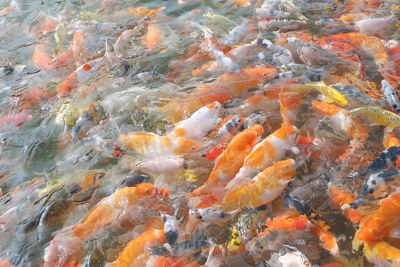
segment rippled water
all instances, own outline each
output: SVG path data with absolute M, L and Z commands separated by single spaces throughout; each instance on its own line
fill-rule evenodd
M 101 200 L 129 183 L 129 176 L 142 174 L 160 187 L 168 187 L 178 199 L 207 179 L 214 162 L 206 159 L 202 153 L 184 157 L 194 171 L 194 178 L 159 176 L 136 167 L 146 158 L 124 148 L 119 139 L 120 134 L 141 131 L 164 135 L 174 127 L 173 123 L 187 117 L 198 108 L 181 103 L 198 87 L 211 84 L 230 71 L 218 69 L 196 77 L 192 71 L 211 59 L 205 58 L 188 62 L 180 61 L 189 55 L 191 50 L 201 50 L 205 34 L 190 23 L 195 22 L 211 29 L 221 43 L 232 28 L 242 23 L 251 23 L 255 7 L 260 7 L 263 1 L 252 1 L 250 6 L 239 6 L 230 1 L 178 1 L 78 0 L 2 0 L 0 4 L 0 234 L 0 258 L 6 259 L 15 266 L 42 266 L 45 249 L 58 231 L 78 222 Z M 83 240 L 82 258 L 72 260 L 84 266 L 102 266 L 114 260 L 125 245 L 140 233 L 149 220 L 160 215 L 156 209 L 123 225 L 106 225 L 101 233 Z M 293 32 L 306 32 L 315 39 L 339 32 L 338 28 L 316 24 L 319 19 L 338 18 L 350 1 L 300 1 L 292 1 L 295 5 L 287 21 L 300 21 Z M 311 132 L 328 143 L 326 150 L 344 151 L 349 138 L 329 122 L 309 109 L 310 102 L 299 108 L 297 126 L 304 132 Z M 128 29 L 133 29 L 134 33 L 119 57 L 110 61 L 64 96 L 59 92 L 63 82 L 79 67 L 96 58 L 112 58 L 118 36 Z M 328 151 L 318 160 L 312 161 L 297 177 L 324 177 L 328 180 L 359 167 L 335 162 L 337 155 Z M 295 62 L 305 65 L 317 72 L 324 69 L 322 76 L 334 84 L 337 77 L 353 69 L 354 65 L 337 63 L 336 53 L 323 54 L 324 58 L 312 53 L 306 61 L 295 57 Z M 399 17 L 394 7 L 395 1 L 383 1 L 379 8 L 365 7 L 361 10 L 353 9 L 353 13 L 360 11 L 368 17 L 384 17 L 394 14 L 389 31 L 374 34 L 383 40 L 399 40 Z M 371 134 L 365 147 L 366 155 L 359 160 L 363 167 L 383 150 L 381 143 L 383 129 L 367 123 Z M 353 237 L 355 228 L 338 210 L 327 209 L 326 220 L 333 223 L 331 229 L 338 237 L 348 236 Z M 252 41 L 260 37 L 272 40 L 281 34 L 289 36 L 292 30 L 283 28 L 280 22 L 265 30 L 255 27 L 242 41 L 226 50 Z M 363 68 L 354 67 L 365 72 L 362 82 L 370 81 L 379 87 L 383 77 L 376 64 L 374 55 L 363 55 Z M 256 83 L 233 97 L 224 106 L 225 114 L 242 114 L 238 108 L 247 98 L 262 88 Z M 160 17 L 148 18 L 116 15 L 117 11 L 141 5 L 150 9 L 165 7 Z M 280 127 L 279 99 L 271 103 L 271 110 L 259 109 L 267 113 L 264 136 Z M 340 242 L 341 255 L 350 260 L 347 266 L 367 266 L 359 251 L 352 251 L 350 238 Z M 164 34 L 162 42 L 151 47 L 141 42 L 148 26 L 147 21 L 154 21 Z M 255 66 L 275 67 L 253 54 L 238 63 L 240 69 Z M 63 60 L 73 59 L 64 65 L 49 66 L 46 56 L 53 59 L 70 49 L 79 51 Z M 187 220 L 187 204 L 184 200 L 169 203 L 183 221 Z M 212 235 L 221 237 L 223 245 L 230 237 L 220 235 L 233 225 L 226 224 Z M 168 103 L 177 103 L 172 108 L 172 119 L 159 108 Z M 73 138 L 77 125 L 89 115 L 94 117 L 78 130 L 78 138 Z M 311 204 L 317 206 L 329 200 L 326 193 Z M 321 100 L 318 92 L 306 92 L 307 97 Z M 298 178 L 289 190 L 311 178 Z M 351 188 L 360 188 L 361 181 L 349 183 Z M 363 106 L 359 97 L 351 107 Z M 265 258 L 262 262 L 247 264 L 251 266 L 264 266 Z M 76 32 L 83 32 L 83 38 L 79 41 Z M 116 154 L 122 148 L 128 155 Z M 279 73 L 290 69 L 280 66 Z M 327 263 L 323 257 L 316 264 Z M 230 262 L 223 266 L 239 266 Z M 260 218 L 266 219 L 267 214 L 259 214 Z M 376 97 L 378 104 L 388 108 Z M 203 106 L 219 98 L 211 101 L 204 100 Z M 336 259 L 324 251 L 328 258 Z M 259 46 L 253 52 L 261 52 Z M 212 17 L 202 16 L 209 13 Z

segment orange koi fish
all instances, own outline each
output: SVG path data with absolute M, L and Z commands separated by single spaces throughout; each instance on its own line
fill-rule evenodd
M 356 197 L 344 187 L 343 186 L 330 184 L 329 187 L 329 194 L 332 206 L 336 208 L 340 208 L 344 205 L 354 201 L 356 200 Z M 349 208 L 345 210 L 345 214 L 347 218 L 349 218 L 352 222 L 357 223 L 361 222 L 362 216 L 357 210 L 352 208 Z
M 333 255 L 337 256 L 339 253 L 337 242 L 335 235 L 324 229 L 320 226 L 318 226 L 310 222 L 305 215 L 299 215 L 296 211 L 290 210 L 283 215 L 276 217 L 267 219 L 266 222 L 267 229 L 263 233 L 268 234 L 270 230 L 288 230 L 293 229 L 306 231 L 310 232 L 319 238 L 321 242 L 322 247 L 327 250 Z
M 35 65 L 36 66 L 43 69 L 48 69 L 52 68 L 53 58 L 51 55 L 50 49 L 49 45 L 43 43 L 39 43 L 41 44 L 36 45 L 34 51 L 33 49 L 32 59 Z
M 291 159 L 281 161 L 267 168 L 258 174 L 246 184 L 240 185 L 227 192 L 221 202 L 221 206 L 225 209 L 250 208 L 254 208 L 271 202 L 281 195 L 281 194 L 296 172 L 295 169 L 295 162 Z
M 234 97 L 234 93 L 230 90 L 220 85 L 215 83 L 199 86 L 199 91 L 194 93 L 188 94 L 183 98 L 173 99 L 167 104 L 160 108 L 160 112 L 166 113 L 165 119 L 173 122 L 177 122 L 183 118 L 187 114 L 193 113 L 196 110 L 206 105 L 216 101 L 222 104 Z
M 152 133 L 142 132 L 138 132 L 127 135 L 120 134 L 120 142 L 130 149 L 138 153 L 147 157 L 158 157 L 161 155 L 171 154 L 178 155 L 193 153 L 198 152 L 202 148 L 203 144 L 199 142 L 186 138 L 182 137 L 168 136 L 160 136 Z
M 364 249 L 365 255 L 369 260 L 377 259 L 394 260 L 398 262 L 400 258 L 400 249 L 384 241 L 379 241 L 381 242 L 373 243 L 368 243 L 364 244 Z M 393 266 L 397 266 L 396 263 L 395 265 L 391 265 Z
M 245 159 L 243 165 L 232 181 L 227 185 L 227 188 L 230 188 L 236 184 L 242 179 L 248 181 L 255 175 L 267 167 L 271 166 L 274 163 L 282 159 L 286 151 L 291 148 L 294 144 L 299 131 L 295 126 L 286 126 L 277 130 L 264 139 L 263 141 L 256 145 L 250 153 Z
M 242 69 L 238 72 L 233 72 L 227 73 L 223 75 L 218 78 L 217 83 L 219 83 L 223 86 L 227 88 L 232 90 L 235 94 L 239 96 L 246 93 L 248 89 L 252 87 L 256 87 L 264 82 L 273 78 L 278 74 L 278 70 L 274 68 L 255 67 L 246 68 Z
M 152 246 L 161 244 L 166 242 L 165 238 L 165 234 L 163 230 L 159 230 L 157 229 L 153 228 L 143 233 L 128 243 L 115 261 L 107 267 L 128 267 L 133 265 L 142 266 L 146 263 L 150 256 L 146 251 L 146 249 Z
M 294 92 L 284 90 L 286 91 L 282 91 L 279 95 L 280 109 L 280 114 L 281 112 L 283 123 L 282 121 L 282 126 L 289 125 L 294 125 L 296 122 L 297 117 L 298 109 L 302 103 L 303 98 L 302 98 L 301 94 Z
M 122 218 L 124 214 L 130 210 L 130 214 L 132 214 L 132 209 L 145 205 L 149 205 L 154 207 L 158 200 L 155 196 L 164 196 L 169 194 L 169 190 L 154 187 L 152 184 L 143 183 L 133 187 L 124 187 L 119 189 L 109 196 L 105 198 L 92 209 L 84 218 L 74 225 L 71 226 L 58 232 L 45 250 L 44 260 L 46 266 L 57 266 L 68 261 L 74 260 L 79 262 L 82 256 L 82 242 L 91 236 L 97 233 L 102 229 L 107 226 L 114 223 Z
M 350 33 L 341 33 L 333 35 L 326 37 L 321 40 L 323 42 L 329 42 L 329 40 L 336 40 L 348 43 L 359 49 L 364 53 L 373 58 L 377 66 L 379 71 L 383 76 L 387 80 L 395 87 L 398 79 L 398 75 L 392 76 L 391 71 L 388 53 L 386 51 L 385 47 L 379 39 L 375 37 L 362 34 L 360 33 L 352 32 Z
M 379 208 L 371 214 L 365 217 L 361 221 L 360 228 L 356 234 L 356 238 L 362 241 L 369 243 L 377 242 L 381 240 L 385 237 L 389 235 L 390 231 L 397 226 L 400 222 L 400 193 L 393 193 L 386 198 L 380 201 L 379 202 Z
M 155 23 L 150 23 L 147 29 L 147 33 L 145 35 L 141 40 L 142 44 L 146 46 L 147 49 L 153 49 L 157 47 L 161 46 L 164 39 L 164 33 L 159 26 Z
M 193 196 L 203 195 L 223 186 L 232 179 L 242 166 L 247 155 L 253 148 L 257 144 L 263 133 L 263 127 L 260 125 L 255 125 L 252 127 L 247 129 L 235 136 L 221 155 L 216 159 L 214 167 L 209 176 L 205 184 L 193 191 L 190 195 Z

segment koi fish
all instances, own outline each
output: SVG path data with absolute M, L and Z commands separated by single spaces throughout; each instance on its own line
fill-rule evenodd
M 239 129 L 242 124 L 242 119 L 239 115 L 236 115 L 228 117 L 224 123 L 219 129 L 214 139 L 219 142 L 227 142 L 231 140 L 239 131 Z
M 160 175 L 164 173 L 171 173 L 184 169 L 186 169 L 188 164 L 187 163 L 184 158 L 183 158 L 179 156 L 162 156 L 164 157 L 159 157 L 143 161 L 141 161 L 137 162 L 133 168 L 136 169 L 150 172 L 151 173 Z
M 246 184 L 235 187 L 227 192 L 226 193 L 223 198 L 220 205 L 225 209 L 229 209 L 230 210 L 240 208 L 255 208 L 264 204 L 268 204 L 277 198 L 282 192 L 295 174 L 295 161 L 289 158 L 288 160 L 280 161 L 259 173 Z
M 224 39 L 224 44 L 227 45 L 235 45 L 241 42 L 246 36 L 249 30 L 249 27 L 247 23 L 243 23 L 233 28 Z
M 362 116 L 378 124 L 385 126 L 396 127 L 400 125 L 400 115 L 381 108 L 376 106 L 370 106 L 368 107 L 362 107 L 351 110 L 348 114 L 352 116 Z
M 266 79 L 271 79 L 277 75 L 277 69 L 273 68 L 256 67 L 252 68 L 245 68 L 240 70 L 239 72 L 227 73 L 219 77 L 216 82 L 225 87 L 231 90 L 237 95 L 240 95 L 246 93 L 248 89 L 249 89 L 263 83 Z
M 381 83 L 381 90 L 384 96 L 384 98 L 395 111 L 399 114 L 400 112 L 400 102 L 396 92 L 392 86 L 388 81 L 384 80 L 382 80 Z
M 330 117 L 335 125 L 335 127 L 342 129 L 347 135 L 349 137 L 353 139 L 358 139 L 364 141 L 368 139 L 368 129 L 357 118 L 351 117 L 351 110 L 350 112 L 337 106 L 333 104 L 313 100 L 311 103 L 313 107 L 317 109 L 321 113 L 326 115 Z
M 280 110 L 283 122 L 282 121 L 282 126 L 289 125 L 293 125 L 297 122 L 296 121 L 298 110 L 299 108 L 302 103 L 303 97 L 299 93 L 288 91 L 284 91 L 279 94 Z
M 138 132 L 127 135 L 120 134 L 120 142 L 130 149 L 138 153 L 147 157 L 157 157 L 160 155 L 180 155 L 184 154 L 195 153 L 199 151 L 203 146 L 202 144 L 196 141 L 187 138 L 170 136 L 160 136 L 152 133 L 142 132 Z
M 294 144 L 299 131 L 295 126 L 285 126 L 275 131 L 254 147 L 250 154 L 246 156 L 243 165 L 239 171 L 226 187 L 228 189 L 235 185 L 236 181 L 243 179 L 248 181 L 256 174 L 267 167 L 271 166 L 274 163 L 282 159 L 286 151 L 291 148 Z
M 339 185 L 329 184 L 329 195 L 332 206 L 336 208 L 343 208 L 343 206 L 352 202 L 356 200 L 356 197 L 349 191 L 344 187 Z M 359 223 L 362 218 L 362 216 L 357 210 L 352 208 L 349 208 L 345 210 L 345 214 L 347 218 L 349 218 L 352 222 Z
M 263 132 L 263 127 L 260 125 L 257 125 L 245 130 L 234 137 L 222 154 L 216 159 L 214 167 L 209 176 L 205 184 L 195 190 L 190 194 L 191 196 L 202 195 L 211 192 L 217 188 L 222 186 L 231 180 L 236 174 L 242 166 L 245 158 L 249 152 L 250 152 L 260 139 Z
M 110 267 L 125 267 L 132 266 L 132 264 L 145 264 L 148 259 L 149 259 L 150 255 L 142 255 L 146 252 L 146 248 L 149 248 L 155 245 L 165 243 L 165 235 L 164 231 L 152 228 L 152 229 L 148 230 L 129 242 L 118 256 L 116 260 L 112 263 L 107 266 Z
M 356 238 L 359 240 L 364 241 L 368 243 L 372 243 L 381 241 L 384 237 L 388 236 L 391 230 L 396 227 L 400 221 L 400 204 L 400 193 L 392 193 L 386 198 L 379 201 L 379 208 L 371 214 L 367 216 L 362 220 L 360 224 L 360 229 L 356 233 Z
M 385 149 L 387 149 L 393 146 L 395 146 L 400 145 L 400 138 L 398 138 L 396 134 L 394 129 L 390 127 L 385 127 L 384 131 L 383 140 L 382 142 Z M 399 157 L 396 161 L 396 164 L 399 168 L 400 166 L 400 159 Z
M 34 51 L 33 49 L 32 59 L 35 65 L 36 66 L 43 69 L 50 69 L 52 68 L 53 58 L 50 54 L 52 53 L 49 50 L 49 45 L 43 43 L 39 43 L 41 44 L 36 45 Z
M 371 174 L 368 178 L 364 183 L 362 187 L 362 194 L 372 194 L 378 187 L 387 182 L 394 180 L 397 175 L 400 174 L 400 170 L 394 169 L 390 170 L 385 170 L 377 173 Z
M 375 159 L 368 165 L 368 167 L 363 170 L 359 172 L 355 172 L 352 176 L 356 177 L 357 176 L 363 177 L 371 173 L 379 171 L 384 169 L 388 167 L 391 163 L 395 162 L 398 157 L 400 154 L 400 145 L 396 145 L 398 146 L 393 146 L 385 150 Z
M 164 230 L 166 241 L 167 242 L 172 246 L 174 246 L 177 240 L 178 240 L 179 234 L 177 227 L 178 226 L 178 222 L 175 218 L 174 216 L 171 216 L 167 214 L 162 214 L 161 217 L 162 222 L 163 220 L 164 226 Z
M 85 217 L 75 224 L 58 232 L 45 250 L 44 260 L 46 266 L 55 266 L 64 262 L 74 259 L 79 262 L 82 256 L 82 241 L 95 234 L 106 226 L 115 222 L 125 212 L 135 207 L 139 202 L 143 204 L 147 202 L 150 205 L 154 204 L 155 196 L 164 196 L 169 194 L 169 190 L 154 187 L 152 184 L 144 183 L 133 187 L 124 187 L 119 189 L 109 196 L 105 198 L 92 209 Z
M 222 107 L 219 102 L 214 102 L 204 107 L 201 108 L 195 112 L 187 119 L 180 122 L 176 124 L 175 129 L 166 136 L 174 136 L 187 138 L 201 141 L 210 131 L 214 129 L 219 120 L 218 116 L 220 111 Z
M 155 23 L 151 23 L 148 25 L 147 32 L 143 38 L 141 40 L 142 44 L 144 44 L 145 45 L 147 49 L 153 49 L 161 46 L 164 39 L 164 33 L 159 26 Z
M 365 255 L 368 259 L 372 261 L 375 259 L 382 259 L 396 261 L 400 258 L 400 251 L 397 247 L 393 246 L 388 243 L 384 241 L 379 241 L 381 242 L 372 243 L 368 243 L 364 244 L 364 249 Z M 390 266 L 396 267 L 396 263 Z
M 211 83 L 212 84 L 203 85 L 199 87 L 199 91 L 187 95 L 183 98 L 180 98 L 172 100 L 167 104 L 160 108 L 160 111 L 166 113 L 165 119 L 175 122 L 181 120 L 187 114 L 191 114 L 196 110 L 206 105 L 217 101 L 222 104 L 233 98 L 235 94 L 229 89 L 219 84 Z
M 319 91 L 330 100 L 342 106 L 348 104 L 348 102 L 346 98 L 343 94 L 333 87 L 327 85 L 323 82 L 312 82 L 305 85 L 314 88 Z
M 272 218 L 267 218 L 266 223 L 267 228 L 263 233 L 269 233 L 269 231 L 274 230 L 295 229 L 309 232 L 316 236 L 320 241 L 323 248 L 327 250 L 333 255 L 338 255 L 339 251 L 335 235 L 326 230 L 321 226 L 311 223 L 304 215 L 300 215 L 296 212 L 290 209 L 288 212 L 280 216 Z

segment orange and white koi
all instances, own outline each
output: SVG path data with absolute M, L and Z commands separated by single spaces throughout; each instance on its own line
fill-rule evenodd
M 195 112 L 187 119 L 177 123 L 175 129 L 166 136 L 172 136 L 183 137 L 187 138 L 201 141 L 210 131 L 214 129 L 219 120 L 218 116 L 222 106 L 219 102 L 214 102 L 204 107 L 201 108 Z
M 295 143 L 299 130 L 294 126 L 285 126 L 275 131 L 254 147 L 250 154 L 245 157 L 244 163 L 240 170 L 227 186 L 226 188 L 231 188 L 235 184 L 237 179 L 242 180 L 240 179 L 250 180 L 253 176 L 274 163 L 282 159 L 286 151 L 292 147 Z
M 138 153 L 147 157 L 158 157 L 162 155 L 178 155 L 194 153 L 198 152 L 203 146 L 203 144 L 194 140 L 182 137 L 168 136 L 160 136 L 156 134 L 144 132 L 137 132 L 127 135 L 121 134 L 120 139 L 121 143 L 126 146 L 130 149 Z
M 153 228 L 148 230 L 129 242 L 118 256 L 116 260 L 112 263 L 106 266 L 109 267 L 127 267 L 138 264 L 142 267 L 146 263 L 150 256 L 146 251 L 146 249 L 151 247 L 155 245 L 161 244 L 166 242 L 165 235 L 164 231 Z
M 278 162 L 259 173 L 252 179 L 248 183 L 236 186 L 226 192 L 220 204 L 224 209 L 233 210 L 231 209 L 255 208 L 264 204 L 268 204 L 280 196 L 283 191 L 296 173 L 295 168 L 295 161 L 291 159 Z
M 243 131 L 235 136 L 221 155 L 216 159 L 214 167 L 205 183 L 190 194 L 191 196 L 202 195 L 213 191 L 223 186 L 233 178 L 242 166 L 247 155 L 259 141 L 263 132 L 263 127 L 260 125 L 256 125 Z

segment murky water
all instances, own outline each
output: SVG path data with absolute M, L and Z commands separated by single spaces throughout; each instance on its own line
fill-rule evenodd
M 131 266 L 312 266 L 334 263 L 348 266 L 391 266 L 399 255 L 398 236 L 382 235 L 357 246 L 353 240 L 357 230 L 364 227 L 360 218 L 368 218 L 380 205 L 378 199 L 393 194 L 397 176 L 386 180 L 373 194 L 363 194 L 362 184 L 369 177 L 346 178 L 363 169 L 385 149 L 400 144 L 397 89 L 399 89 L 400 59 L 399 28 L 400 6 L 397 0 L 354 1 L 252 0 L 181 1 L 73 0 L 2 0 L 0 6 L 0 258 L 2 266 L 49 266 L 103 266 L 116 260 L 115 266 L 124 266 L 121 252 L 130 241 L 148 233 L 149 239 L 131 252 Z M 276 196 L 263 200 L 256 192 L 231 195 L 238 188 L 255 182 L 251 178 L 274 163 L 293 158 L 297 171 L 289 178 Z M 292 139 L 277 134 L 262 153 L 271 158 L 250 170 L 244 182 L 235 176 L 255 144 L 282 127 L 290 125 L 296 127 Z M 164 245 L 171 240 L 150 230 L 163 229 L 162 213 L 172 215 L 170 224 L 179 232 L 178 244 Z M 284 221 L 298 223 L 290 228 L 280 228 L 270 222 L 266 233 L 267 218 L 276 218 L 295 208 L 299 214 L 285 217 Z M 368 200 L 354 209 L 353 217 L 339 207 L 362 196 Z M 332 199 L 332 186 L 342 186 L 349 196 L 338 205 Z M 337 246 L 329 249 L 321 236 L 322 228 Z M 381 256 L 377 242 L 393 249 L 391 256 Z M 375 117 L 366 111 L 356 109 L 373 106 L 381 108 Z M 188 195 L 204 183 L 207 194 Z M 400 215 L 398 210 L 388 219 L 395 225 Z M 261 127 L 256 137 L 251 137 L 254 125 Z M 195 208 L 208 208 L 203 215 L 196 215 Z M 226 186 L 231 179 L 238 181 L 238 187 Z M 394 112 L 388 117 L 383 116 L 382 108 Z M 395 163 L 375 171 L 397 168 Z M 141 191 L 140 183 L 146 183 L 149 191 Z M 215 173 L 219 183 L 209 182 Z M 307 219 L 308 226 L 298 226 Z M 296 261 L 290 265 L 289 255 Z

